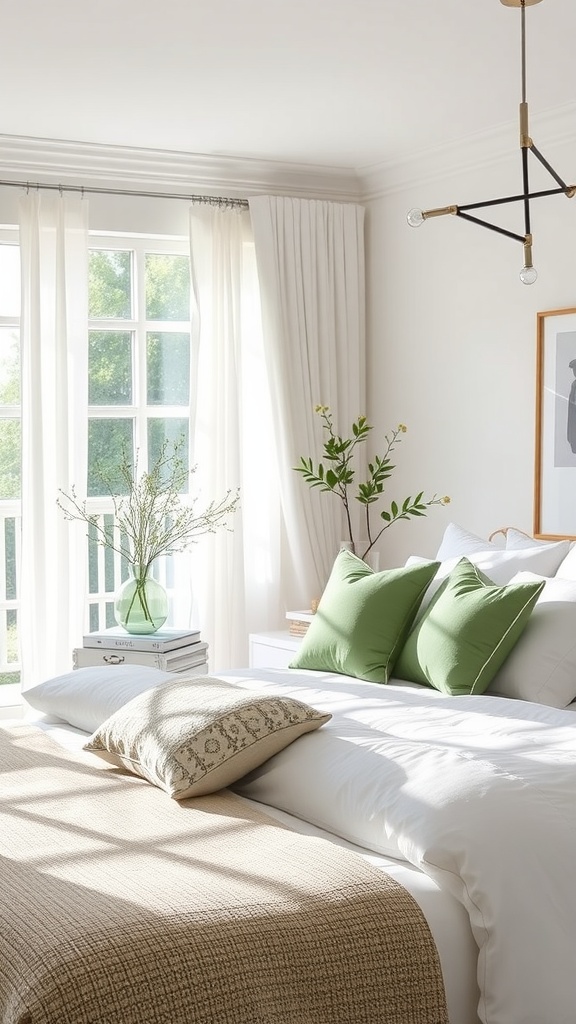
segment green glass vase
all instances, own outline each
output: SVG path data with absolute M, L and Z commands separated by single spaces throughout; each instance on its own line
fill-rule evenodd
M 114 604 L 114 611 L 116 622 L 130 634 L 150 634 L 155 632 L 165 623 L 168 613 L 168 601 L 166 592 L 163 586 L 150 575 L 142 577 L 130 576 L 121 586 L 115 595 Z

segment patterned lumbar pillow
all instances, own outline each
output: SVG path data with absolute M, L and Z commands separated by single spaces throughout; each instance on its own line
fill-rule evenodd
M 177 800 L 214 792 L 231 784 L 306 733 L 315 730 L 330 719 L 332 715 L 319 712 L 294 698 L 250 691 L 211 677 L 195 677 L 184 679 L 179 677 L 173 681 L 146 691 L 127 703 L 104 722 L 84 745 L 84 749 L 98 755 L 110 763 L 125 768 L 155 784 Z

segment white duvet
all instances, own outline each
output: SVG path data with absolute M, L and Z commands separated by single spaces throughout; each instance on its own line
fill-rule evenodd
M 576 715 L 546 707 L 492 696 L 447 697 L 429 689 L 403 684 L 383 686 L 319 672 L 252 669 L 217 674 L 242 686 L 290 694 L 334 716 L 321 730 L 302 737 L 234 787 L 242 794 L 295 815 L 359 845 L 412 862 L 458 898 L 466 907 L 478 947 L 479 1017 L 488 1024 L 576 1024 Z

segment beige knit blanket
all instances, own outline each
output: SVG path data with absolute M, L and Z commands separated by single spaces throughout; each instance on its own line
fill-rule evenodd
M 353 854 L 324 840 L 294 834 L 229 792 L 177 802 L 142 779 L 125 775 L 88 755 L 67 752 L 34 727 L 24 725 L 0 731 L 0 1024 L 446 1024 L 447 1017 L 438 957 L 425 920 L 412 897 L 400 885 Z

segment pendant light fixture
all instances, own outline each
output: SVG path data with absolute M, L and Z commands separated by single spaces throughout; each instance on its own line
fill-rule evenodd
M 551 166 L 534 144 L 529 134 L 528 113 L 528 105 L 526 97 L 526 53 L 525 8 L 541 2 L 541 0 L 499 0 L 504 6 L 520 8 L 521 12 L 521 100 L 519 110 L 523 190 L 520 194 L 458 206 L 454 205 L 425 211 L 413 208 L 407 215 L 408 224 L 412 227 L 418 227 L 430 218 L 452 214 L 516 240 L 522 243 L 524 252 L 524 265 L 520 272 L 520 279 L 525 284 L 533 284 L 538 276 L 532 261 L 532 239 L 530 213 L 530 201 L 539 197 L 562 193 L 569 198 L 573 198 L 576 193 L 576 185 L 568 186 Z M 472 215 L 470 211 L 516 202 L 522 202 L 524 210 L 524 235 L 516 233 Z M 559 187 L 531 192 L 529 188 L 528 155 L 530 150 L 557 183 Z

